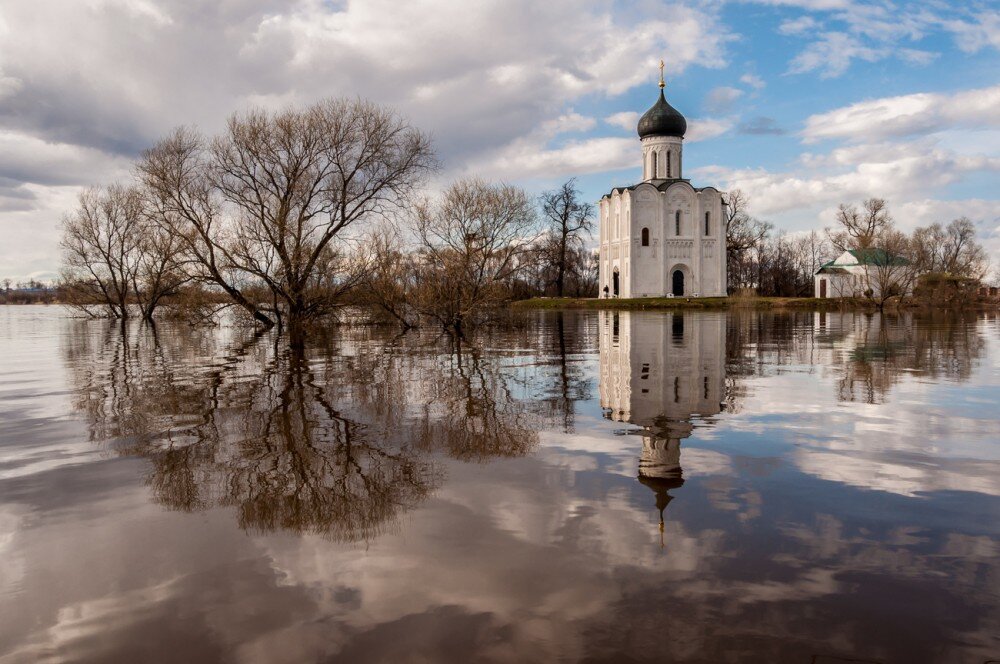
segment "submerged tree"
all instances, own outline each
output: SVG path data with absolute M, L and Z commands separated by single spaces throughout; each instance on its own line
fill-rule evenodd
M 166 297 L 176 294 L 186 278 L 177 261 L 179 239 L 152 223 L 147 200 L 140 188 L 115 184 L 106 188 L 92 188 L 80 194 L 78 208 L 64 219 L 62 245 L 64 256 L 62 292 L 67 304 L 92 315 L 99 311 L 112 318 L 128 319 L 136 309 L 144 319 L 151 320 L 157 308 Z
M 226 132 L 210 141 L 188 129 L 179 129 L 144 154 L 138 169 L 152 196 L 160 223 L 184 241 L 184 249 L 198 279 L 219 287 L 258 322 L 266 326 L 283 322 L 294 332 L 338 305 L 344 292 L 357 284 L 366 263 L 350 242 L 350 232 L 358 223 L 378 219 L 399 208 L 436 163 L 428 138 L 390 110 L 359 100 L 327 100 L 304 109 L 273 113 L 257 109 L 230 117 Z M 254 296 L 254 288 L 269 294 L 264 298 Z
M 497 307 L 510 299 L 510 282 L 525 266 L 516 259 L 529 246 L 536 219 L 535 210 L 524 190 L 506 184 L 492 184 L 476 179 L 457 181 L 436 201 L 427 200 L 417 206 L 415 228 L 421 250 L 418 284 L 414 292 L 414 300 L 419 313 L 435 320 L 445 328 L 461 334 L 464 328 L 489 316 Z
M 91 188 L 80 195 L 78 208 L 63 220 L 62 246 L 64 254 L 64 280 L 67 290 L 73 293 L 71 303 L 81 309 L 93 306 L 104 307 L 112 318 L 128 319 L 132 287 L 139 269 L 139 242 L 142 235 L 142 204 L 139 190 L 118 185 L 113 185 L 105 190 Z

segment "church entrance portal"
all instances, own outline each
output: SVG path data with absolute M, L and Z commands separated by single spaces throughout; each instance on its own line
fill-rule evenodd
M 684 273 L 680 270 L 674 270 L 672 277 L 672 294 L 675 296 L 684 296 Z
M 619 272 L 616 267 L 613 273 L 613 289 L 612 289 L 614 297 L 618 297 L 620 293 L 619 286 Z

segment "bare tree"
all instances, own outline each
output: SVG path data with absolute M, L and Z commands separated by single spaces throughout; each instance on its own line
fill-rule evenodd
M 981 280 L 985 277 L 989 270 L 989 260 L 986 251 L 976 240 L 975 224 L 965 216 L 951 221 L 944 230 L 944 240 L 941 246 L 941 266 L 943 271 L 953 275 Z
M 186 239 L 186 248 L 202 279 L 215 283 L 264 326 L 285 320 L 294 336 L 309 321 L 324 315 L 340 303 L 342 294 L 360 282 L 363 264 L 347 233 L 358 223 L 383 217 L 403 204 L 424 175 L 436 165 L 428 138 L 390 110 L 362 100 L 326 100 L 300 111 L 291 109 L 276 113 L 254 110 L 230 117 L 226 132 L 209 143 L 191 131 L 181 129 L 145 154 L 139 170 L 156 197 L 159 215 L 165 225 Z M 249 286 L 262 286 L 270 295 L 270 303 L 247 295 Z
M 182 247 L 182 238 L 170 233 L 168 229 L 157 223 L 145 207 L 142 229 L 142 236 L 139 240 L 139 261 L 133 284 L 133 292 L 144 319 L 152 321 L 156 311 L 166 298 L 170 298 L 178 295 L 183 285 L 190 279 L 179 260 Z
M 582 248 L 585 235 L 589 235 L 593 225 L 594 207 L 591 203 L 580 200 L 580 193 L 577 189 L 575 179 L 570 179 L 555 190 L 542 193 L 540 199 L 542 216 L 547 236 L 543 245 L 543 251 L 548 263 L 554 272 L 555 295 L 564 297 L 567 273 L 575 269 L 572 259 L 579 256 L 573 250 Z
M 185 267 L 189 274 L 198 281 L 216 286 L 255 320 L 267 328 L 275 322 L 262 311 L 258 303 L 244 292 L 248 286 L 246 276 L 239 271 L 229 248 L 235 222 L 225 218 L 223 201 L 213 186 L 209 176 L 211 161 L 202 136 L 189 128 L 179 128 L 143 154 L 137 166 L 141 178 L 149 192 L 157 222 L 169 235 L 180 239 Z
M 524 266 L 517 259 L 530 243 L 536 219 L 534 207 L 523 190 L 504 184 L 490 184 L 478 179 L 458 181 L 448 188 L 438 201 L 423 201 L 417 208 L 415 231 L 422 249 L 420 280 L 415 299 L 420 312 L 459 334 L 468 326 L 509 299 L 511 281 Z
M 64 255 L 63 281 L 70 305 L 93 315 L 95 308 L 114 318 L 127 319 L 130 315 L 129 307 L 142 266 L 142 245 L 144 233 L 143 199 L 139 189 L 115 184 L 105 189 L 92 188 L 85 191 L 79 196 L 77 209 L 63 219 L 63 234 L 61 244 Z
M 366 273 L 365 283 L 360 301 L 374 308 L 393 321 L 408 329 L 417 326 L 417 313 L 414 307 L 415 290 L 419 281 L 418 266 L 415 256 L 405 251 L 402 239 L 398 229 L 384 225 L 372 232 L 366 242 L 372 252 L 371 268 Z
M 751 265 L 752 254 L 759 252 L 761 244 L 767 237 L 773 227 L 770 223 L 758 219 L 750 215 L 748 210 L 749 198 L 742 190 L 736 189 L 730 192 L 726 202 L 728 213 L 726 221 L 727 259 L 727 271 L 731 288 L 759 284 L 759 275 L 752 274 Z
M 929 273 L 936 273 L 944 271 L 943 249 L 945 245 L 945 236 L 944 229 L 940 223 L 935 223 L 925 227 L 920 227 L 915 230 L 912 237 L 913 244 L 912 246 L 913 258 L 921 271 Z
M 880 198 L 869 198 L 864 201 L 860 210 L 854 205 L 840 204 L 836 218 L 838 226 L 833 229 L 827 229 L 828 237 L 833 247 L 842 252 L 849 249 L 866 249 L 874 246 L 877 239 L 881 233 L 892 227 L 892 218 L 889 213 L 886 201 Z
M 917 265 L 912 259 L 912 240 L 902 232 L 890 227 L 883 229 L 873 240 L 877 246 L 857 250 L 864 267 L 862 282 L 865 297 L 882 309 L 890 298 L 907 294 L 911 292 L 919 270 Z

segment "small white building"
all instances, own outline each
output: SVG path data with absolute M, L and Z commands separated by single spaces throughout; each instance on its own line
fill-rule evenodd
M 894 283 L 899 286 L 900 294 L 909 294 L 912 290 L 906 260 L 899 257 L 893 257 L 881 249 L 866 249 L 864 250 L 846 250 L 834 260 L 822 265 L 814 276 L 814 298 L 863 297 L 869 289 L 874 297 L 880 297 L 882 283 Z
M 638 129 L 642 152 L 643 181 L 635 185 L 614 189 L 600 200 L 599 233 L 599 287 L 604 297 L 725 296 L 727 289 L 725 221 L 726 208 L 722 193 L 713 187 L 696 188 L 683 177 L 683 140 L 687 127 L 686 119 L 664 99 L 662 72 L 659 99 L 639 120 Z

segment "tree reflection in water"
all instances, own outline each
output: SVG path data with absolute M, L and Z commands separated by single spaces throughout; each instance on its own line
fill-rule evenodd
M 926 312 L 881 313 L 863 312 L 734 312 L 728 316 L 726 331 L 726 411 L 739 412 L 748 395 L 745 377 L 776 375 L 789 365 L 798 365 L 813 373 L 821 366 L 835 366 L 839 377 L 835 384 L 838 401 L 876 404 L 888 402 L 890 390 L 906 375 L 967 380 L 985 352 L 985 341 L 976 327 L 976 313 Z
M 218 331 L 198 332 L 178 328 L 108 327 L 96 334 L 82 323 L 65 345 L 76 389 L 76 407 L 86 416 L 93 441 L 105 441 L 113 453 L 145 457 L 152 463 L 147 481 L 157 501 L 173 509 L 188 511 L 224 506 L 235 508 L 241 528 L 253 531 L 287 530 L 320 533 L 340 541 L 370 540 L 390 528 L 398 516 L 426 499 L 444 478 L 439 451 L 456 459 L 481 461 L 527 454 L 537 444 L 538 435 L 525 406 L 513 396 L 508 373 L 473 346 L 407 335 L 404 339 L 386 340 L 363 328 L 343 328 L 311 349 L 287 348 L 266 335 L 226 341 Z

